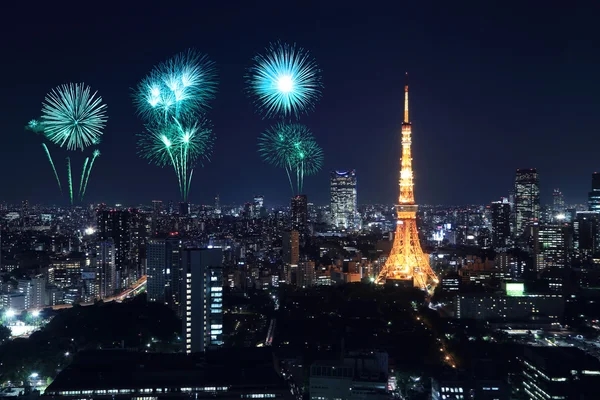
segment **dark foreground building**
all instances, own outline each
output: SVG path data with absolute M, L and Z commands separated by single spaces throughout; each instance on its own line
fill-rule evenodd
M 81 352 L 71 365 L 61 372 L 51 385 L 47 388 L 43 397 L 58 399 L 123 399 L 144 400 L 205 398 L 222 399 L 293 399 L 288 386 L 275 372 L 272 355 L 269 349 L 237 349 L 233 352 L 227 349 L 207 353 L 183 354 L 145 353 L 116 350 Z

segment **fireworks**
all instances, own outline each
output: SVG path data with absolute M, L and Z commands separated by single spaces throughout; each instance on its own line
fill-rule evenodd
M 82 84 L 75 84 L 61 85 L 47 94 L 42 106 L 42 119 L 33 119 L 28 122 L 25 128 L 41 135 L 50 142 L 68 151 L 84 150 L 89 146 L 97 146 L 101 141 L 102 131 L 107 121 L 106 106 L 96 92 L 92 93 L 91 88 Z M 96 148 L 92 158 L 86 157 L 83 165 L 81 178 L 79 186 L 79 199 L 83 201 L 90 173 L 95 160 L 100 153 Z M 67 183 L 69 191 L 69 202 L 73 205 L 74 199 L 72 169 L 73 167 L 71 157 L 67 157 Z M 60 191 L 62 192 L 62 184 L 56 167 L 47 144 L 41 144 L 49 161 Z
M 167 124 L 155 124 L 147 127 L 147 133 L 140 135 L 138 146 L 140 156 L 147 159 L 152 163 L 162 167 L 168 165 L 172 166 L 177 176 L 181 195 L 185 202 L 189 192 L 194 166 L 198 161 L 209 160 L 214 139 L 209 121 L 205 119 L 191 119 L 182 121 L 176 120 Z
M 140 156 L 159 166 L 171 165 L 176 174 L 182 199 L 187 202 L 194 166 L 199 161 L 209 159 L 214 139 L 210 123 L 202 115 L 208 107 L 208 101 L 214 98 L 216 91 L 216 70 L 213 62 L 204 56 L 190 50 L 176 56 L 154 68 L 148 76 L 142 80 L 135 91 L 134 100 L 140 116 L 146 121 L 146 132 L 139 135 L 138 146 Z
M 46 96 L 42 111 L 42 121 L 44 133 L 49 140 L 61 147 L 65 146 L 69 150 L 82 150 L 86 147 L 93 144 L 101 135 L 107 119 L 106 114 L 106 105 L 102 103 L 102 98 L 97 96 L 97 92 L 91 93 L 91 89 L 83 84 L 74 84 L 62 85 L 54 89 Z
M 142 118 L 148 121 L 169 123 L 174 118 L 181 118 L 188 117 L 206 109 L 209 100 L 213 99 L 216 92 L 216 71 L 214 63 L 205 56 L 190 50 L 176 56 L 154 68 L 151 72 L 138 86 L 134 96 L 134 101 Z
M 259 111 L 266 117 L 280 116 L 287 117 L 293 115 L 297 117 L 313 108 L 315 102 L 320 97 L 321 83 L 320 71 L 314 60 L 307 51 L 284 43 L 277 43 L 269 46 L 264 54 L 260 54 L 254 57 L 254 65 L 249 69 L 247 84 L 249 92 L 254 99 Z
M 278 123 L 262 134 L 259 138 L 259 153 L 265 161 L 271 164 L 285 169 L 288 177 L 292 192 L 302 193 L 303 187 L 304 177 L 310 175 L 314 174 L 321 169 L 324 156 L 322 150 L 315 141 L 313 136 L 309 129 L 305 126 L 300 124 L 290 124 Z M 292 176 L 295 175 L 296 185 L 295 189 Z

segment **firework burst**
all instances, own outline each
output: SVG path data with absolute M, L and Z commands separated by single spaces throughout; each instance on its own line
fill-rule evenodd
M 82 84 L 74 84 L 62 85 L 54 89 L 47 95 L 43 104 L 41 123 L 45 136 L 52 142 L 70 150 L 82 150 L 99 139 L 107 120 L 106 113 L 106 105 L 102 103 L 102 99 L 96 92 L 92 93 L 90 87 Z
M 172 123 L 147 125 L 147 132 L 139 135 L 138 146 L 140 156 L 146 159 L 151 163 L 162 167 L 167 166 L 172 166 L 178 179 L 179 187 L 183 201 L 187 201 L 194 167 L 199 162 L 210 159 L 214 139 L 210 122 L 205 119 L 187 119 L 182 120 L 174 119 Z
M 276 116 L 298 116 L 311 110 L 320 96 L 322 86 L 320 72 L 314 60 L 307 51 L 292 45 L 278 42 L 269 46 L 264 54 L 260 54 L 254 57 L 254 64 L 250 67 L 247 77 L 247 88 L 256 105 L 265 118 Z
M 270 128 L 261 135 L 258 143 L 259 153 L 266 162 L 278 167 L 284 168 L 286 172 L 293 193 L 302 193 L 304 180 L 305 176 L 314 174 L 321 169 L 324 157 L 323 152 L 316 142 L 312 133 L 306 126 L 299 124 L 292 124 L 278 123 Z M 295 174 L 295 187 L 292 177 Z
M 213 99 L 216 92 L 216 71 L 215 64 L 206 56 L 190 50 L 179 54 L 154 68 L 147 77 L 140 82 L 134 94 L 134 102 L 142 118 L 149 122 L 170 122 L 174 118 L 185 118 L 203 111 L 207 108 L 209 100 Z

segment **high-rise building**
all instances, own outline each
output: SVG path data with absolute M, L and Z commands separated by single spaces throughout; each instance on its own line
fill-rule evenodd
M 511 384 L 520 396 L 514 398 L 531 399 L 597 399 L 600 382 L 600 361 L 593 356 L 577 348 L 571 347 L 545 347 L 529 346 L 524 348 L 523 354 L 517 357 L 516 372 L 511 380 Z
M 46 280 L 43 274 L 32 278 L 22 279 L 18 280 L 17 290 L 19 293 L 24 295 L 24 309 L 45 307 L 46 303 Z
M 595 211 L 600 212 L 600 173 L 595 171 L 592 175 L 592 189 L 588 196 L 588 203 L 589 211 Z
M 124 280 L 127 276 L 128 270 L 131 260 L 130 256 L 132 243 L 131 242 L 131 229 L 132 211 L 128 210 L 116 210 L 106 210 L 98 211 L 97 216 L 97 234 L 99 240 L 103 240 L 112 239 L 114 246 L 114 251 L 116 274 L 116 289 L 122 288 L 124 284 Z
M 263 213 L 264 201 L 264 197 L 261 195 L 256 195 L 253 200 L 252 209 L 252 216 L 253 218 L 257 218 L 261 217 Z
M 179 205 L 179 216 L 188 216 L 190 212 L 190 207 L 189 203 L 185 202 L 180 202 Z
M 556 215 L 556 213 L 561 213 L 565 211 L 565 208 L 564 197 L 560 189 L 556 188 L 555 188 L 553 192 L 553 211 Z
M 563 271 L 569 267 L 569 258 L 572 246 L 572 237 L 570 228 L 567 223 L 563 225 L 544 225 L 534 226 L 534 239 L 535 243 L 534 248 L 536 258 L 535 262 L 537 272 L 550 271 L 554 272 Z M 535 237 L 537 232 L 537 239 Z
M 99 288 L 99 294 L 101 298 L 111 296 L 117 288 L 116 280 L 115 252 L 115 248 L 113 238 L 97 242 L 96 247 L 96 267 L 98 272 Z
M 580 212 L 582 211 L 576 213 L 573 223 L 574 239 L 574 248 L 577 258 L 581 261 L 600 253 L 600 212 L 588 211 Z
M 332 171 L 330 176 L 331 198 L 331 206 L 332 224 L 339 229 L 353 229 L 358 228 L 357 191 L 357 181 L 356 174 L 354 170 L 348 171 Z
M 492 244 L 494 248 L 505 248 L 509 246 L 511 230 L 510 229 L 510 221 L 511 207 L 506 198 L 501 201 L 491 203 L 491 214 L 492 236 Z
M 296 195 L 291 200 L 291 225 L 293 230 L 299 231 L 303 236 L 307 231 L 307 222 L 308 210 L 307 195 Z
M 182 252 L 182 263 L 184 278 L 182 282 L 183 302 L 183 315 L 184 351 L 188 353 L 201 352 L 223 345 L 223 285 L 222 250 L 218 248 L 211 249 L 187 249 Z
M 218 193 L 215 197 L 215 206 L 214 211 L 216 215 L 220 215 L 222 212 L 220 202 L 220 196 Z
M 523 233 L 526 226 L 539 221 L 540 215 L 540 198 L 538 174 L 536 169 L 516 169 L 515 188 L 515 236 L 520 237 Z
M 21 206 L 21 224 L 22 226 L 26 226 L 28 225 L 29 215 L 29 207 L 28 200 L 23 200 Z
M 159 302 L 170 306 L 175 312 L 180 313 L 182 272 L 181 261 L 181 252 L 183 247 L 182 240 L 178 237 L 174 235 L 166 238 L 153 238 L 149 239 L 146 247 L 147 259 L 147 293 L 149 301 Z
M 299 232 L 296 230 L 291 230 L 289 231 L 284 231 L 282 234 L 282 256 L 284 264 L 297 266 L 299 262 Z
M 162 201 L 160 200 L 152 200 L 153 213 L 153 217 L 155 215 L 160 215 L 162 211 Z

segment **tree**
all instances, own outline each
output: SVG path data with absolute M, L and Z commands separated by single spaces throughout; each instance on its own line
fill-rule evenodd
M 11 330 L 7 327 L 3 325 L 0 325 L 0 343 L 2 343 L 6 340 L 10 338 L 11 334 Z

